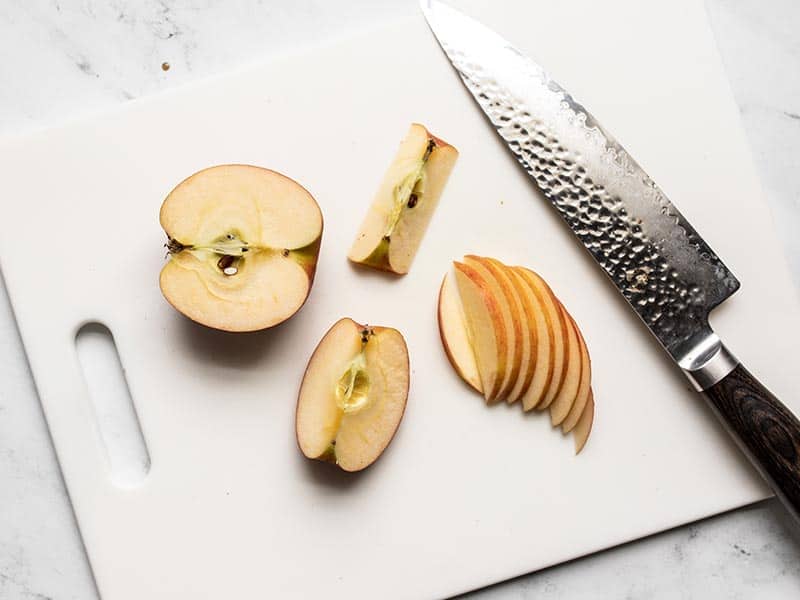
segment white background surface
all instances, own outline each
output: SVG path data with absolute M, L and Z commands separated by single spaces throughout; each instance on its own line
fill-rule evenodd
M 139 2 L 135 6 L 114 2 L 2 2 L 0 10 L 0 134 L 25 131 L 266 57 L 271 53 L 321 37 L 336 36 L 369 24 L 415 11 L 415 3 L 396 1 L 332 3 L 299 2 L 284 6 L 245 0 L 212 7 L 210 2 L 184 3 Z M 539 573 L 480 593 L 490 598 L 545 597 L 550 598 L 631 597 L 635 598 L 712 597 L 790 598 L 800 590 L 800 543 L 773 501 Z M 0 598 L 92 598 L 92 585 L 10 311 L 4 294 L 0 299 L 0 577 Z M 708 4 L 717 37 L 769 199 L 785 240 L 795 276 L 800 281 L 800 244 L 794 235 L 798 222 L 797 158 L 800 148 L 800 46 L 796 33 L 800 24 L 800 8 L 787 1 L 769 3 L 769 13 L 756 0 L 712 1 Z M 172 64 L 168 72 L 160 70 L 163 60 Z

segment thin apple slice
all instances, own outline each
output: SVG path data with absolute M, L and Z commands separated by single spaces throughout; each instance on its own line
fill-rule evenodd
M 591 388 L 586 405 L 575 427 L 572 431 L 574 435 L 574 445 L 576 454 L 580 453 L 587 441 L 591 432 L 594 418 L 594 403 L 593 394 Z
M 517 329 L 521 336 L 520 368 L 513 386 L 506 399 L 509 404 L 518 401 L 525 393 L 531 384 L 537 360 L 538 334 L 535 323 L 535 309 L 526 296 L 528 288 L 508 266 L 495 259 L 489 258 L 490 263 L 497 269 L 496 276 L 504 280 L 506 284 L 504 288 L 511 303 L 513 316 L 519 320 Z
M 561 424 L 563 434 L 568 433 L 575 428 L 583 413 L 591 393 L 591 361 L 585 340 L 581 331 L 574 319 L 570 316 L 571 322 L 577 334 L 581 357 L 581 366 L 580 383 L 575 401 L 568 415 Z
M 466 318 L 453 273 L 448 271 L 443 280 L 440 289 L 437 312 L 440 335 L 446 355 L 456 372 L 464 381 L 478 392 L 483 393 L 482 386 L 472 342 L 469 338 Z
M 541 292 L 528 283 L 518 269 L 508 267 L 507 270 L 516 284 L 526 309 L 526 316 L 529 328 L 536 332 L 530 336 L 536 345 L 531 355 L 534 360 L 528 374 L 529 380 L 522 396 L 522 408 L 526 411 L 530 410 L 540 402 L 546 392 L 553 373 L 554 354 L 553 332 L 549 320 L 549 315 L 545 308 Z
M 512 299 L 514 295 L 513 286 L 498 267 L 490 260 L 484 257 L 469 255 L 464 257 L 465 263 L 473 268 L 481 275 L 488 285 L 489 290 L 494 296 L 499 306 L 508 341 L 506 357 L 506 369 L 500 389 L 495 399 L 500 400 L 507 399 L 518 378 L 521 364 L 522 350 L 522 318 L 521 309 L 515 305 Z
M 375 268 L 401 274 L 407 273 L 424 235 L 458 155 L 458 150 L 430 133 L 424 126 L 414 123 L 410 128 L 385 176 L 357 234 L 348 256 L 351 261 Z
M 247 165 L 223 165 L 202 170 L 183 181 L 170 192 L 160 209 L 160 222 L 168 237 L 168 261 L 161 271 L 160 284 L 163 295 L 171 305 L 190 319 L 207 326 L 228 331 L 249 331 L 267 328 L 286 320 L 300 309 L 309 294 L 315 272 L 323 225 L 321 212 L 313 197 L 298 183 L 274 171 Z
M 344 471 L 359 471 L 373 463 L 382 453 L 394 436 L 404 413 L 409 387 L 409 364 L 407 347 L 402 335 L 393 328 L 363 326 L 346 317 L 335 323 L 322 339 L 310 359 L 299 393 L 296 415 L 296 429 L 298 444 L 305 457 L 336 463 Z
M 529 410 L 535 406 L 538 410 L 543 410 L 549 407 L 557 395 L 561 388 L 567 368 L 568 353 L 567 348 L 567 323 L 559 307 L 559 302 L 548 285 L 538 274 L 531 270 L 523 267 L 515 267 L 518 273 L 523 276 L 536 292 L 544 309 L 548 326 L 552 335 L 552 370 L 544 397 L 536 405 L 531 404 L 524 410 Z
M 484 396 L 488 404 L 494 402 L 504 380 L 507 367 L 506 360 L 508 343 L 505 324 L 499 303 L 485 280 L 477 270 L 464 263 L 454 262 L 456 284 L 464 308 L 469 336 L 474 350 Z
M 563 305 L 559 301 L 559 306 L 563 317 L 567 325 L 567 341 L 566 345 L 567 357 L 566 362 L 567 366 L 561 388 L 550 406 L 551 423 L 554 427 L 560 425 L 568 415 L 577 397 L 580 386 L 582 368 L 580 347 L 577 330 L 571 318 Z

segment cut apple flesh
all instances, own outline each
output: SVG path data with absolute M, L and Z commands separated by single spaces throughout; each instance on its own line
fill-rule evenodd
M 574 445 L 576 454 L 580 453 L 588 439 L 592 428 L 594 416 L 594 402 L 593 395 L 590 390 L 586 405 L 573 431 L 574 437 Z
M 337 322 L 322 339 L 310 359 L 299 393 L 296 416 L 296 430 L 299 447 L 306 457 L 335 463 L 345 471 L 359 471 L 373 463 L 390 443 L 403 416 L 409 388 L 409 363 L 407 347 L 402 335 L 393 328 L 362 326 L 347 317 Z
M 451 271 L 444 277 L 440 290 L 437 312 L 440 334 L 446 354 L 451 364 L 458 374 L 464 381 L 478 392 L 483 393 L 483 390 L 473 348 L 469 336 L 464 311 L 453 275 Z
M 518 377 L 521 363 L 522 350 L 521 309 L 514 303 L 512 285 L 507 278 L 494 263 L 482 257 L 470 255 L 464 257 L 465 263 L 474 269 L 480 275 L 487 286 L 487 292 L 495 298 L 501 311 L 495 317 L 502 317 L 495 323 L 495 327 L 505 327 L 507 344 L 505 357 L 498 357 L 498 362 L 505 362 L 506 368 L 500 388 L 493 400 L 497 401 L 507 399 Z
M 594 416 L 594 403 L 591 385 L 591 364 L 587 347 L 578 325 L 542 278 L 532 271 L 521 267 L 509 267 L 494 259 L 468 255 L 464 263 L 454 262 L 454 273 L 445 276 L 439 293 L 438 316 L 440 333 L 447 356 L 459 376 L 491 402 L 504 396 L 511 402 L 521 397 L 524 410 L 549 408 L 552 424 L 561 426 L 563 432 L 575 434 L 576 453 L 582 449 L 589 434 Z
M 536 327 L 536 343 L 535 362 L 532 369 L 532 378 L 522 397 L 522 407 L 525 412 L 532 409 L 539 403 L 546 393 L 553 374 L 554 355 L 553 330 L 549 320 L 549 316 L 544 307 L 544 301 L 541 291 L 530 284 L 517 267 L 510 270 L 514 277 L 519 283 L 523 299 L 528 306 L 533 315 L 533 321 L 529 322 L 529 327 Z
M 550 407 L 551 422 L 553 426 L 560 425 L 568 415 L 576 399 L 580 385 L 581 371 L 581 355 L 577 332 L 572 320 L 564 307 L 559 303 L 560 312 L 567 326 L 567 341 L 565 345 L 567 356 L 565 361 L 566 367 L 561 387 Z
M 538 403 L 522 407 L 526 410 L 536 407 L 541 410 L 547 408 L 555 398 L 561 387 L 566 369 L 565 363 L 567 356 L 566 348 L 567 338 L 566 322 L 559 308 L 560 304 L 547 283 L 535 272 L 527 268 L 517 267 L 517 271 L 528 283 L 536 293 L 544 310 L 544 316 L 550 332 L 552 365 L 551 371 L 544 395 Z
M 571 322 L 577 334 L 581 358 L 581 364 L 580 385 L 573 405 L 568 415 L 561 424 L 562 432 L 566 434 L 573 430 L 576 426 L 584 411 L 591 393 L 591 362 L 586 344 L 582 334 L 574 319 L 570 317 Z
M 518 316 L 517 326 L 515 330 L 521 337 L 521 344 L 520 363 L 515 382 L 506 399 L 509 404 L 515 402 L 523 396 L 531 384 L 537 360 L 537 341 L 538 332 L 536 326 L 535 307 L 529 303 L 524 284 L 519 279 L 512 269 L 495 259 L 487 259 L 497 270 L 499 274 L 506 282 L 505 290 L 511 292 L 510 296 L 512 307 L 512 312 Z
M 505 376 L 506 368 L 507 344 L 506 329 L 498 301 L 491 292 L 487 283 L 477 271 L 468 265 L 455 261 L 454 272 L 458 291 L 463 304 L 469 339 L 474 350 L 484 396 L 487 402 L 494 402 L 499 392 Z
M 161 271 L 160 286 L 165 298 L 179 311 L 191 319 L 206 326 L 229 331 L 253 331 L 273 326 L 292 316 L 305 302 L 313 282 L 322 231 L 322 215 L 313 197 L 301 186 L 289 178 L 270 170 L 246 165 L 223 165 L 202 170 L 183 181 L 167 196 L 160 210 L 160 222 L 168 237 L 169 260 Z
M 524 274 L 532 284 L 542 290 L 545 310 L 549 318 L 549 322 L 552 326 L 553 340 L 553 370 L 550 383 L 543 399 L 536 407 L 539 411 L 549 407 L 561 391 L 568 366 L 569 353 L 567 345 L 569 339 L 567 321 L 560 307 L 560 303 L 546 282 L 535 272 L 525 269 Z
M 422 125 L 412 124 L 384 178 L 361 226 L 347 258 L 353 262 L 401 274 L 407 273 L 438 203 L 446 182 L 458 156 L 456 149 L 433 135 Z

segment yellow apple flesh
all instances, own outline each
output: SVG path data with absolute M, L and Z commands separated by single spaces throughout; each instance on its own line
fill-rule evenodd
M 505 327 L 507 344 L 505 357 L 498 357 L 498 362 L 505 362 L 506 368 L 500 388 L 493 401 L 509 399 L 509 395 L 517 380 L 519 374 L 523 349 L 522 320 L 522 312 L 515 299 L 512 285 L 500 268 L 486 258 L 467 254 L 464 258 L 465 263 L 474 269 L 487 284 L 487 291 L 493 296 L 501 311 L 493 316 L 497 319 L 494 327 Z
M 190 319 L 212 328 L 235 332 L 265 329 L 286 320 L 298 311 L 308 297 L 315 273 L 323 226 L 322 215 L 314 198 L 298 183 L 274 171 L 247 165 L 223 165 L 202 170 L 183 181 L 168 195 L 161 207 L 160 222 L 168 237 L 168 261 L 160 273 L 160 288 L 170 304 Z
M 547 292 L 531 284 L 523 275 L 519 267 L 508 269 L 517 282 L 524 301 L 533 317 L 529 322 L 529 327 L 535 328 L 536 332 L 535 338 L 537 347 L 534 356 L 535 360 L 531 370 L 531 380 L 522 397 L 522 407 L 525 412 L 534 408 L 543 399 L 552 378 L 554 359 L 554 350 L 553 333 L 548 314 L 544 307 L 544 299 L 543 294 Z
M 404 337 L 394 328 L 363 326 L 348 318 L 343 318 L 333 325 L 321 340 L 310 359 L 300 389 L 296 412 L 296 431 L 299 448 L 307 458 L 331 462 L 348 472 L 363 470 L 377 460 L 393 438 L 403 416 L 408 396 L 410 373 L 408 352 Z
M 476 270 L 466 264 L 454 262 L 454 271 L 458 292 L 463 304 L 469 338 L 474 350 L 484 396 L 488 404 L 495 401 L 503 383 L 507 367 L 506 361 L 508 342 L 501 309 L 487 282 Z
M 561 387 L 558 393 L 549 407 L 552 425 L 556 426 L 561 424 L 569 413 L 576 399 L 580 385 L 581 371 L 581 355 L 577 332 L 574 323 L 565 308 L 559 303 L 559 307 L 563 318 L 567 325 L 566 352 L 566 367 Z
M 447 356 L 456 373 L 469 385 L 480 393 L 484 393 L 475 357 L 475 352 L 469 337 L 464 310 L 457 288 L 453 273 L 448 273 L 443 279 L 440 289 L 437 314 L 441 340 Z
M 573 428 L 575 452 L 577 455 L 583 449 L 589 437 L 593 424 L 595 407 L 594 402 L 593 395 L 590 390 L 586 405 L 574 429 Z
M 583 413 L 591 393 L 591 361 L 583 335 L 574 319 L 570 317 L 577 334 L 581 357 L 581 366 L 580 383 L 574 403 L 568 415 L 561 424 L 563 434 L 569 433 L 575 428 Z
M 567 341 L 567 329 L 566 320 L 560 309 L 560 304 L 548 284 L 535 271 L 520 267 L 516 270 L 522 275 L 533 289 L 539 292 L 538 297 L 541 302 L 550 334 L 549 338 L 552 342 L 552 369 L 544 396 L 535 404 L 529 403 L 527 407 L 523 405 L 524 410 L 529 410 L 535 406 L 539 410 L 547 409 L 556 397 L 561 387 L 566 371 L 566 361 L 568 357 L 566 345 Z
M 400 274 L 408 272 L 427 228 L 458 155 L 455 148 L 433 135 L 422 125 L 412 124 L 384 178 L 363 221 L 348 255 L 352 262 Z
M 536 321 L 536 307 L 531 301 L 527 287 L 512 268 L 495 259 L 488 259 L 497 269 L 510 287 L 513 312 L 519 320 L 519 328 L 521 336 L 521 344 L 520 367 L 514 384 L 506 399 L 508 403 L 512 403 L 524 397 L 532 382 L 538 360 L 538 333 Z
M 569 340 L 568 327 L 567 322 L 562 313 L 557 298 L 554 302 L 555 310 L 555 314 L 551 314 L 551 318 L 550 322 L 553 327 L 553 335 L 554 355 L 553 374 L 547 392 L 541 402 L 536 406 L 537 410 L 544 410 L 548 409 L 558 396 L 564 383 L 568 368 L 569 352 L 568 344 Z

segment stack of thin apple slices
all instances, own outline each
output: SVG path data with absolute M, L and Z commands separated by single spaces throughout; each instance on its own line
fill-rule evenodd
M 524 411 L 549 409 L 553 426 L 560 426 L 564 434 L 574 433 L 576 454 L 582 450 L 590 433 L 594 416 L 594 402 L 591 384 L 591 362 L 584 338 L 575 321 L 544 280 L 532 270 L 522 267 L 510 267 L 493 258 L 467 255 L 462 262 L 453 262 L 454 269 L 445 276 L 439 293 L 438 316 L 441 337 L 447 356 L 459 376 L 474 389 L 483 394 L 488 404 L 504 400 L 509 403 L 520 402 Z

